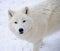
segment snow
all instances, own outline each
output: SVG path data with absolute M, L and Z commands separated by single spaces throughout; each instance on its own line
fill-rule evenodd
M 41 49 L 40 47 L 40 51 L 60 51 L 60 30 L 55 32 L 51 35 L 49 36 L 48 36 L 43 39 L 43 44 Z
M 35 1 L 37 0 L 0 0 L 0 51 L 32 51 L 33 47 L 32 43 L 27 42 L 27 41 L 19 39 L 9 30 L 8 24 L 9 22 L 8 11 L 10 8 L 14 10 L 16 10 L 20 8 L 25 5 L 32 5 L 33 3 L 33 5 L 39 2 L 39 0 Z M 40 51 L 59 51 L 60 49 L 60 45 L 59 47 L 60 43 L 60 31 L 59 31 L 55 33 L 52 33 L 54 34 L 50 36 L 45 38 L 43 41 L 44 43 L 42 47 L 41 49 L 40 47 Z M 40 2 L 44 1 L 45 0 L 41 0 Z

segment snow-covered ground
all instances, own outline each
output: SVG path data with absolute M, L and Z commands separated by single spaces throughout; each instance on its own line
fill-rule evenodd
M 22 7 L 22 5 L 32 5 L 38 3 L 40 1 L 41 2 L 45 0 L 40 0 L 42 1 L 38 0 L 0 0 L 0 51 L 32 51 L 33 46 L 32 43 L 29 43 L 23 40 L 19 39 L 9 30 L 8 23 L 9 22 L 8 19 L 9 21 L 8 17 L 9 19 L 8 14 L 8 9 L 10 9 L 10 8 L 14 10 L 18 9 Z M 44 44 L 40 50 L 41 51 L 59 51 L 60 49 L 60 45 L 59 47 L 60 43 L 60 31 L 56 32 L 58 33 L 54 33 L 54 35 L 47 37 L 44 39 Z

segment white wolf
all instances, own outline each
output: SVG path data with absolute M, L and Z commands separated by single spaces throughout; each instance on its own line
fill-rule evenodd
M 16 11 L 9 10 L 8 14 L 9 12 L 9 15 L 10 19 L 9 17 L 10 21 L 10 24 L 9 22 L 10 29 L 13 33 L 14 32 L 15 35 L 19 37 L 17 38 L 20 38 L 24 40 L 26 40 L 33 43 L 34 45 L 34 51 L 38 51 L 39 47 L 41 43 L 41 41 L 44 37 L 49 35 L 54 32 L 60 29 L 60 2 L 59 4 L 60 0 L 48 0 L 46 1 L 45 1 L 36 5 L 29 7 L 31 6 L 26 6 L 23 8 L 15 12 Z

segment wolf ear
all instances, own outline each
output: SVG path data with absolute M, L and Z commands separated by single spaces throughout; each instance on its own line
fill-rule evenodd
M 8 10 L 8 13 L 10 17 L 14 17 L 13 16 L 15 12 L 16 11 Z
M 28 7 L 25 7 L 25 14 L 28 14 Z
M 24 7 L 22 11 L 24 14 L 28 14 L 29 8 L 28 7 Z

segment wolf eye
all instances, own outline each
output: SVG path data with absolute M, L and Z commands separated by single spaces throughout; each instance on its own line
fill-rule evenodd
M 13 22 L 16 24 L 17 24 L 17 22 Z
M 23 20 L 23 23 L 27 22 L 25 21 L 27 20 Z

